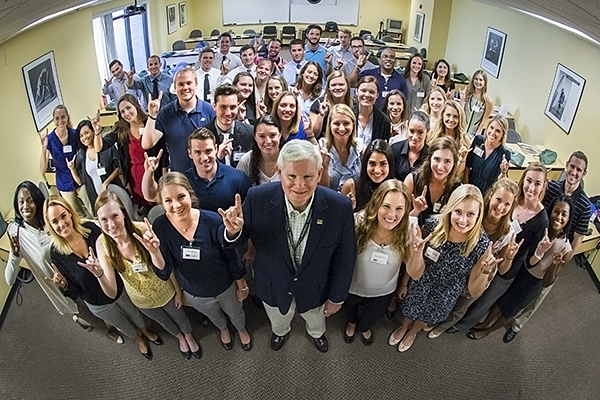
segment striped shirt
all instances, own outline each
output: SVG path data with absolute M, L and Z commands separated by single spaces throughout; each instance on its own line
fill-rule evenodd
M 572 219 L 571 227 L 569 232 L 567 232 L 567 237 L 572 243 L 575 233 L 586 235 L 588 231 L 588 227 L 591 215 L 591 203 L 588 197 L 580 185 L 578 187 L 570 197 L 574 205 L 575 210 Z M 548 209 L 554 199 L 560 195 L 565 193 L 565 181 L 553 181 L 549 182 L 543 202 L 544 207 Z

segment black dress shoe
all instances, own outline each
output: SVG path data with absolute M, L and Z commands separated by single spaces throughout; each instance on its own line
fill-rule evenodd
M 398 308 L 394 309 L 396 310 L 391 311 L 386 309 L 386 318 L 389 320 L 393 319 L 396 314 L 398 310 Z
M 355 331 L 353 335 L 351 335 L 351 336 L 346 333 L 347 332 L 347 328 L 350 323 L 349 321 L 346 326 L 343 330 L 343 333 L 344 341 L 349 344 L 353 342 L 355 336 L 356 330 Z
M 230 339 L 230 341 L 226 343 L 221 341 L 222 347 L 226 350 L 232 350 L 233 346 L 233 343 Z
M 156 339 L 154 340 L 149 339 L 146 335 L 142 334 L 143 337 L 148 341 L 154 344 L 155 345 L 159 346 L 165 344 L 159 335 L 156 335 Z
M 364 335 L 364 331 L 361 335 L 363 343 L 366 346 L 371 346 L 373 342 L 373 333 L 371 330 L 371 336 L 368 338 L 367 339 Z
M 509 343 L 510 342 L 515 338 L 518 333 L 518 332 L 513 331 L 510 327 L 509 329 L 505 334 L 503 338 L 503 342 L 505 343 Z
M 201 344 L 197 344 L 199 345 L 199 349 L 196 351 L 191 353 L 195 358 L 200 359 L 202 356 L 203 355 L 202 348 L 200 345 Z
M 147 345 L 147 350 L 148 351 L 140 353 L 147 359 L 150 360 L 152 360 L 153 356 L 152 350 L 151 350 L 150 346 Z
M 252 348 L 252 339 L 251 341 L 245 344 L 243 343 L 241 343 L 242 349 L 245 351 L 250 351 Z
M 316 348 L 321 352 L 324 353 L 328 351 L 328 341 L 324 333 L 321 337 L 317 338 L 313 338 L 314 343 Z
M 285 337 L 286 336 L 280 336 L 273 333 L 271 337 L 270 343 L 271 347 L 274 351 L 277 351 L 281 349 L 284 343 Z
M 447 328 L 445 332 L 448 333 L 455 333 L 459 332 L 459 330 L 453 326 L 452 326 L 448 328 Z
M 185 351 L 181 351 L 180 349 L 180 352 L 184 358 L 188 360 L 192 358 L 191 357 L 192 354 L 190 350 Z

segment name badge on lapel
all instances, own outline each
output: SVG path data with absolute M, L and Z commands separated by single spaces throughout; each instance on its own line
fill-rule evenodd
M 147 266 L 144 264 L 138 261 L 136 261 L 132 263 L 132 268 L 133 272 L 138 273 L 147 272 L 148 270 Z
M 375 251 L 374 250 L 371 254 L 370 261 L 375 263 L 384 265 L 388 263 L 389 255 Z
M 440 254 L 439 252 L 428 246 L 425 252 L 425 256 L 431 260 L 435 262 L 437 262 L 439 258 Z
M 482 148 L 478 147 L 475 147 L 473 151 L 475 155 L 477 155 L 479 157 L 483 157 L 484 151 Z

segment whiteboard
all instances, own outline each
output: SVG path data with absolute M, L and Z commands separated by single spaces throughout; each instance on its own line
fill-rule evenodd
M 258 24 L 289 23 L 289 9 L 290 5 L 289 0 L 222 0 L 223 18 L 223 25 L 227 25 L 236 24 L 241 25 Z
M 244 25 L 282 23 L 314 23 L 323 24 L 328 21 L 334 21 L 342 25 L 357 25 L 359 14 L 359 0 L 320 0 L 317 4 L 313 4 L 316 0 L 222 0 L 223 25 Z
M 323 24 L 328 21 L 334 21 L 342 25 L 357 25 L 359 13 L 359 0 L 322 0 L 317 4 L 312 4 L 307 0 L 291 0 L 291 8 L 290 23 L 319 23 Z M 376 2 L 372 5 L 376 8 Z

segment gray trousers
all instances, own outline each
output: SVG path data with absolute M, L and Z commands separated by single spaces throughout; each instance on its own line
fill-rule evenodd
M 539 295 L 531 302 L 517 314 L 513 322 L 511 329 L 515 332 L 519 332 L 541 305 L 545 298 L 551 290 L 554 284 L 543 288 Z
M 470 298 L 462 294 L 457 301 L 450 314 L 446 320 L 436 326 L 435 330 L 438 332 L 443 332 L 447 329 L 459 322 L 466 313 L 468 309 L 478 298 Z
M 279 336 L 284 336 L 291 331 L 291 323 L 296 311 L 296 302 L 293 298 L 290 307 L 286 314 L 282 314 L 277 307 L 273 307 L 263 302 L 267 315 L 271 323 L 272 332 Z M 324 303 L 323 305 L 299 314 L 305 320 L 307 333 L 314 338 L 319 338 L 326 332 L 326 324 L 324 312 Z
M 197 297 L 183 290 L 185 301 L 198 311 L 207 316 L 216 327 L 221 331 L 227 330 L 227 320 L 224 314 L 228 316 L 235 328 L 239 332 L 245 330 L 245 314 L 241 302 L 238 301 L 236 296 L 237 286 L 234 281 L 229 288 L 215 297 Z
M 137 335 L 138 329 L 146 326 L 143 317 L 138 308 L 134 306 L 124 289 L 121 296 L 112 303 L 104 305 L 93 305 L 86 302 L 86 304 L 93 315 L 101 319 L 106 323 L 113 326 L 126 336 L 132 338 Z
M 490 285 L 478 299 L 473 303 L 464 316 L 458 323 L 454 324 L 455 328 L 463 332 L 468 332 L 485 316 L 494 304 L 506 291 L 510 286 L 515 278 L 508 280 L 502 278 L 497 274 L 493 279 Z
M 184 308 L 177 309 L 175 305 L 175 297 L 173 297 L 165 306 L 151 309 L 139 309 L 143 314 L 160 324 L 164 329 L 172 335 L 176 336 L 181 333 L 186 334 L 190 334 L 192 330 L 191 324 L 183 309 Z

